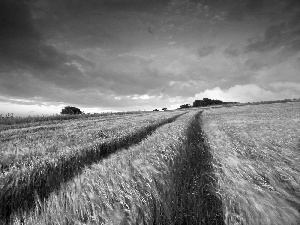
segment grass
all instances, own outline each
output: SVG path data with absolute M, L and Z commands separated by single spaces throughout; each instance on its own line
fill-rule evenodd
M 85 147 L 86 148 L 99 144 L 101 142 L 122 137 L 134 132 L 139 129 L 142 129 L 152 123 L 155 123 L 168 118 L 172 115 L 177 115 L 179 112 L 170 112 L 162 114 L 154 113 L 149 113 L 145 114 L 113 116 L 104 118 L 102 117 L 68 121 L 61 123 L 48 124 L 36 126 L 34 125 L 30 127 L 19 129 L 9 129 L 0 132 L 0 172 L 4 172 L 13 169 L 18 170 L 29 165 L 31 165 L 32 161 L 39 160 L 44 157 L 56 156 L 58 154 L 66 154 L 66 152 L 78 150 Z
M 249 106 L 244 106 L 207 110 L 203 113 L 202 124 L 207 141 L 205 145 L 209 146 L 214 160 L 214 165 L 218 182 L 218 192 L 222 197 L 224 217 L 226 224 L 232 224 L 263 225 L 270 224 L 274 225 L 291 224 L 300 224 L 300 171 L 299 167 L 300 155 L 300 102 L 293 103 Z
M 112 155 L 108 158 L 87 168 L 79 175 L 61 187 L 58 191 L 51 194 L 47 200 L 36 197 L 37 204 L 35 209 L 29 213 L 15 215 L 13 224 L 134 224 L 223 224 L 222 212 L 220 208 L 221 204 L 214 191 L 214 183 L 210 153 L 204 148 L 199 121 L 199 112 L 191 112 L 180 117 L 175 121 L 159 128 L 151 135 L 139 143 Z
M 18 211 L 29 210 L 37 203 L 34 201 L 35 195 L 45 198 L 53 191 L 59 188 L 62 183 L 67 181 L 79 173 L 86 166 L 98 161 L 113 152 L 123 147 L 129 146 L 140 141 L 150 133 L 163 124 L 171 122 L 183 113 L 174 112 L 176 113 L 162 114 L 158 117 L 157 114 L 149 115 L 142 119 L 132 117 L 131 119 L 126 118 L 127 122 L 121 119 L 120 127 L 114 127 L 114 135 L 104 140 L 96 141 L 90 143 L 86 146 L 81 144 L 86 142 L 80 141 L 81 145 L 71 148 L 60 149 L 53 154 L 48 154 L 37 157 L 27 163 L 15 168 L 11 167 L 0 176 L 0 207 L 0 217 L 4 222 L 14 213 Z M 78 138 L 89 137 L 88 132 L 79 132 Z M 92 135 L 93 140 L 97 139 Z M 93 125 L 93 131 L 96 129 Z M 88 121 L 85 121 L 85 126 Z M 74 132 L 76 134 L 76 128 Z M 100 130 L 101 126 L 98 129 Z
M 300 153 L 300 102 L 292 102 L 283 104 L 250 105 L 214 108 L 206 108 L 202 115 L 198 109 L 191 109 L 176 113 L 154 113 L 150 116 L 134 115 L 121 115 L 117 117 L 108 117 L 104 120 L 94 118 L 65 122 L 61 126 L 57 123 L 12 130 L 3 130 L 0 134 L 6 143 L 27 135 L 34 140 L 46 141 L 53 134 L 61 132 L 62 127 L 68 127 L 67 137 L 71 137 L 73 150 L 54 150 L 55 154 L 44 157 L 37 157 L 35 162 L 9 170 L 0 177 L 0 212 L 3 218 L 0 222 L 15 225 L 26 225 L 109 224 L 202 224 L 227 225 L 231 224 L 250 225 L 263 225 L 300 224 L 300 171 L 299 167 Z M 57 141 L 61 146 L 69 144 L 68 138 Z M 108 129 L 101 129 L 101 136 L 98 130 L 105 124 Z M 83 143 L 92 144 L 85 148 Z
M 95 117 L 103 117 L 121 115 L 143 114 L 146 112 L 136 111 L 130 111 L 126 112 L 118 112 L 104 113 L 84 114 L 62 115 L 57 114 L 52 116 L 37 116 L 17 117 L 13 116 L 13 113 L 9 113 L 5 115 L 0 114 L 0 130 L 7 129 L 15 128 L 25 126 L 25 127 L 34 123 L 36 124 L 39 123 L 46 123 L 44 122 L 53 123 L 58 123 L 62 121 L 68 120 L 81 119 L 87 119 Z

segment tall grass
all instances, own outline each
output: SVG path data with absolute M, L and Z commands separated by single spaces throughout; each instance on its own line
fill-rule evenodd
M 226 224 L 269 225 L 300 224 L 300 171 L 299 167 L 300 159 L 300 103 L 293 103 L 280 104 L 268 105 L 244 106 L 211 110 L 203 112 L 203 128 L 214 159 L 214 164 L 218 180 L 218 191 L 222 197 L 225 220 Z
M 178 118 L 175 122 L 162 126 L 140 143 L 118 152 L 89 168 L 85 168 L 84 172 L 61 187 L 58 191 L 51 194 L 47 200 L 36 195 L 36 209 L 28 213 L 16 214 L 11 224 L 125 224 L 223 224 L 221 208 L 221 204 L 214 191 L 214 180 L 211 162 L 211 156 L 204 147 L 199 124 L 199 112 L 191 112 Z
M 158 113 L 148 114 L 113 116 L 102 118 L 93 118 L 81 120 L 64 121 L 63 123 L 55 124 L 48 124 L 41 126 L 35 126 L 19 129 L 11 129 L 0 132 L 0 173 L 12 169 L 18 170 L 22 167 L 26 167 L 31 165 L 33 161 L 39 160 L 44 157 L 55 157 L 63 152 L 64 155 L 69 151 L 74 151 L 84 148 L 92 148 L 93 146 L 109 139 L 118 139 L 124 136 L 129 135 L 136 130 L 142 129 L 152 123 L 156 123 L 179 113 L 180 112 L 167 112 L 169 113 L 159 114 Z
M 50 116 L 35 116 L 19 117 L 13 116 L 13 113 L 9 113 L 5 115 L 0 114 L 0 130 L 4 129 L 7 127 L 11 128 L 19 125 L 22 124 L 26 125 L 31 123 L 46 122 L 52 122 L 50 123 L 57 122 L 67 120 L 79 119 L 83 119 L 97 117 L 103 117 L 115 115 L 140 114 L 144 114 L 149 112 L 141 111 L 129 111 L 127 112 L 109 112 L 105 113 L 83 114 L 78 114 L 60 115 L 58 114 Z
M 62 183 L 67 181 L 80 172 L 86 166 L 96 162 L 118 149 L 130 146 L 131 145 L 140 141 L 150 133 L 163 124 L 172 122 L 181 114 L 177 113 L 176 115 L 172 114 L 165 118 L 161 119 L 157 119 L 151 123 L 147 123 L 141 126 L 138 125 L 136 129 L 129 127 L 126 131 L 115 137 L 106 139 L 90 146 L 72 149 L 68 149 L 65 151 L 59 151 L 54 155 L 49 154 L 44 157 L 37 158 L 28 165 L 15 169 L 11 169 L 0 176 L 0 219 L 4 222 L 9 218 L 11 214 L 18 211 L 29 210 L 37 203 L 34 199 L 36 195 L 45 198 L 53 191 L 59 188 Z

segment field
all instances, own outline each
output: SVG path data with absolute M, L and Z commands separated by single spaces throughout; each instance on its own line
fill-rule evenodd
M 58 188 L 60 184 L 70 179 L 81 171 L 85 166 L 90 165 L 120 148 L 126 147 L 138 142 L 158 127 L 163 124 L 171 122 L 177 118 L 183 112 L 169 112 L 160 114 L 138 114 L 134 116 L 123 115 L 110 118 L 96 118 L 73 120 L 67 122 L 42 125 L 33 123 L 32 126 L 20 129 L 15 128 L 1 130 L 1 164 L 0 187 L 1 217 L 5 218 L 9 215 L 21 209 L 31 208 L 34 203 L 34 196 L 37 194 L 43 198 L 47 197 L 52 191 Z
M 1 159 L 0 164 L 2 172 L 10 170 L 13 167 L 19 169 L 21 167 L 25 167 L 33 161 L 45 157 L 57 156 L 59 154 L 64 154 L 67 152 L 76 150 L 81 151 L 82 148 L 86 147 L 86 148 L 94 146 L 102 142 L 122 137 L 148 126 L 152 123 L 159 123 L 179 113 L 169 113 L 161 115 L 149 114 L 138 114 L 134 116 L 129 115 L 117 116 L 110 116 L 103 118 L 92 118 L 76 120 L 60 121 L 57 123 L 34 123 L 29 127 L 24 128 L 14 127 L 6 127 L 1 131 L 0 138 L 0 148 L 2 149 L 0 153 Z
M 226 224 L 249 224 L 253 225 L 266 224 L 300 224 L 300 169 L 299 165 L 300 161 L 300 103 L 294 103 L 276 104 L 222 108 L 207 110 L 203 113 L 202 123 L 202 127 L 205 132 L 207 142 L 214 159 L 214 166 L 218 183 L 218 188 L 217 192 L 221 195 L 223 206 L 224 217 Z
M 137 113 L 101 116 L 42 119 L 35 121 L 11 121 L 1 124 L 0 137 L 0 224 L 26 225 L 45 224 L 173 224 L 249 224 L 253 225 L 266 224 L 300 224 L 300 170 L 298 165 L 300 160 L 300 103 L 292 103 L 196 109 L 176 111 Z

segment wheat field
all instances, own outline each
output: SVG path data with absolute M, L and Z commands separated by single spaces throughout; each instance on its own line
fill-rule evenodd
M 271 224 L 275 225 L 288 224 L 300 224 L 300 105 L 298 101 L 294 103 L 275 104 L 222 108 L 206 110 L 203 114 L 202 123 L 203 130 L 205 131 L 206 140 L 214 159 L 214 165 L 218 182 L 218 191 L 222 197 L 224 216 L 226 224 L 243 224 L 260 225 Z
M 67 181 L 80 172 L 84 167 L 93 163 L 121 148 L 138 142 L 158 127 L 166 123 L 172 122 L 184 112 L 169 112 L 158 114 L 147 114 L 132 116 L 128 118 L 128 116 L 115 117 L 110 120 L 106 120 L 93 118 L 89 120 L 70 121 L 62 125 L 58 124 L 53 125 L 28 127 L 25 129 L 6 129 L 1 132 L 2 141 L 1 156 L 2 172 L 0 175 L 0 217 L 4 220 L 16 211 L 30 209 L 35 203 L 34 199 L 36 194 L 45 198 L 53 191 L 59 188 L 60 184 Z M 9 164 L 7 164 L 7 155 L 10 155 Z
M 179 225 L 183 224 L 246 225 L 265 225 L 300 224 L 300 171 L 299 167 L 300 155 L 300 102 L 289 103 L 197 108 L 175 111 L 87 117 L 77 118 L 58 122 L 46 120 L 30 123 L 7 125 L 0 132 L 1 160 L 0 189 L 0 224 L 21 225 L 117 224 L 164 224 Z

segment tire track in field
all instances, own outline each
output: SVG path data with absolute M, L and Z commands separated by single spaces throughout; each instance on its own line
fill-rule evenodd
M 213 162 L 213 158 L 208 145 L 205 140 L 201 126 L 201 114 L 198 114 L 190 125 L 187 132 L 186 160 L 182 160 L 177 168 L 181 168 L 177 172 L 177 176 L 175 176 L 175 181 L 177 192 L 176 197 L 177 210 L 175 213 L 174 224 L 177 225 L 201 224 L 206 225 L 210 224 L 217 225 L 225 225 L 223 215 L 222 206 L 222 202 L 215 192 L 216 188 L 217 180 L 214 174 Z M 176 181 L 176 177 L 181 177 L 182 179 Z
M 132 145 L 139 143 L 159 127 L 163 125 L 174 121 L 185 113 L 182 114 L 171 117 L 157 124 L 152 124 L 145 128 L 139 130 L 132 134 L 120 139 L 116 139 L 109 142 L 102 143 L 95 146 L 93 148 L 83 149 L 80 155 L 76 154 L 68 158 L 61 158 L 57 164 L 45 163 L 42 167 L 16 179 L 13 176 L 0 180 L 0 224 L 8 224 L 12 214 L 17 213 L 28 212 L 36 206 L 36 196 L 44 202 L 52 192 L 59 189 L 62 184 L 70 180 L 75 176 L 81 173 L 83 168 L 99 161 L 120 149 L 127 148 Z

